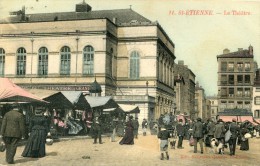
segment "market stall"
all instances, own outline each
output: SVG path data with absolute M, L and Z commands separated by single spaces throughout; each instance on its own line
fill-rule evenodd
M 43 99 L 49 102 L 50 102 L 49 107 L 51 111 L 53 122 L 54 124 L 57 128 L 58 133 L 62 135 L 71 134 L 73 135 L 78 134 L 82 131 L 84 134 L 85 124 L 85 118 L 87 113 L 88 115 L 88 112 L 92 112 L 92 110 L 89 103 L 88 102 L 85 98 L 82 92 L 78 91 L 61 91 L 45 98 Z

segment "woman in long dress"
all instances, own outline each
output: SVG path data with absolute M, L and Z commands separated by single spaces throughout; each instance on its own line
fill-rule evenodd
M 121 141 L 118 143 L 121 145 L 125 144 L 132 145 L 134 144 L 134 135 L 133 131 L 134 129 L 132 121 L 133 117 L 134 116 L 130 116 L 129 119 L 130 120 L 126 122 L 126 125 L 125 134 Z
M 244 150 L 245 151 L 249 150 L 249 142 L 248 138 L 245 138 L 244 135 L 250 131 L 247 129 L 247 125 L 245 124 L 243 124 L 243 125 L 240 132 L 241 132 L 241 137 L 242 135 L 241 142 L 240 150 Z
M 31 118 L 29 128 L 29 132 L 30 132 L 28 140 L 24 150 L 22 154 L 23 157 L 29 157 L 38 158 L 43 157 L 46 155 L 45 146 L 47 134 L 50 135 L 49 128 L 49 126 L 47 118 L 44 116 L 43 115 L 43 110 L 36 110 L 35 114 L 36 115 Z

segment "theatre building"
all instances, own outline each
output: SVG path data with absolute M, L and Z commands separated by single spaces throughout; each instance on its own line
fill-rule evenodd
M 24 8 L 14 16 L 10 16 L 0 22 L 1 35 L 0 38 L 0 76 L 10 78 L 15 83 L 25 88 L 38 89 L 45 89 L 61 91 L 82 91 L 89 94 L 89 87 L 95 80 L 101 87 L 102 91 L 101 96 L 113 96 L 115 100 L 121 103 L 138 105 L 141 110 L 140 118 L 156 118 L 163 112 L 169 112 L 173 110 L 174 100 L 174 83 L 173 79 L 175 58 L 174 51 L 175 47 L 174 44 L 158 22 L 153 22 L 144 17 L 131 9 L 103 10 L 96 11 L 88 4 L 84 2 L 76 5 L 74 12 L 62 12 L 34 14 L 27 14 Z

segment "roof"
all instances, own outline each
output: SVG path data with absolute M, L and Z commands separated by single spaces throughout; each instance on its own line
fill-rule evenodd
M 107 108 L 117 108 L 118 106 L 118 105 L 113 99 L 111 96 L 97 96 L 99 97 L 91 96 L 85 96 L 86 101 L 87 100 L 91 107 L 92 108 L 102 107 L 106 109 Z
M 37 96 L 31 93 L 15 84 L 10 80 L 7 78 L 0 78 L 0 102 L 37 102 L 48 103 Z
M 119 104 L 119 106 L 124 112 L 129 113 L 140 113 L 140 110 L 138 106 L 134 105 L 123 104 Z
M 45 98 L 44 99 L 44 100 L 49 101 L 51 106 L 55 108 L 65 108 L 76 109 L 85 110 L 89 110 L 91 109 L 90 105 L 86 99 L 81 91 L 62 91 L 51 95 Z
M 136 12 L 131 9 L 118 9 L 114 10 L 101 10 L 85 12 L 64 12 L 46 13 L 28 14 L 24 15 L 28 18 L 28 22 L 41 22 L 60 21 L 79 20 L 100 19 L 106 18 L 110 20 L 112 23 L 115 18 L 116 18 L 117 25 L 119 25 L 123 23 L 129 23 L 134 20 L 135 20 L 139 22 L 147 22 L 151 23 L 151 21 Z M 0 23 L 5 23 L 7 22 L 12 23 L 16 23 L 23 22 L 25 21 L 21 21 L 21 15 L 9 17 L 8 18 L 4 20 L 0 20 Z
M 238 51 L 225 54 L 219 55 L 217 55 L 217 58 L 253 58 L 253 55 L 250 55 L 248 50 L 240 50 L 242 51 Z

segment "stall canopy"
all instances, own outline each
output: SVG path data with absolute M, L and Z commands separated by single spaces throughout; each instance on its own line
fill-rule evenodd
M 62 91 L 54 94 L 43 99 L 45 100 L 49 102 L 50 102 L 50 106 L 54 108 L 66 108 L 84 110 L 89 110 L 91 109 L 90 105 L 86 99 L 85 98 L 82 92 L 78 91 Z
M 35 102 L 40 103 L 49 103 L 45 101 L 29 92 L 15 84 L 10 80 L 7 78 L 0 78 L 0 102 L 31 102 L 29 103 Z
M 253 124 L 256 125 L 256 123 L 255 123 L 252 115 L 253 115 L 252 113 L 245 109 L 227 109 L 222 112 L 218 112 L 218 119 L 222 119 L 225 122 L 232 122 L 232 119 L 236 119 L 237 122 L 243 122 L 248 121 Z
M 90 103 L 91 108 L 97 109 L 101 108 L 102 109 L 117 108 L 119 107 L 119 106 L 111 96 L 96 96 L 98 97 L 92 96 L 85 96 L 85 97 L 89 104 Z
M 126 113 L 140 113 L 140 110 L 138 106 L 134 105 L 123 104 L 119 104 L 119 107 Z

